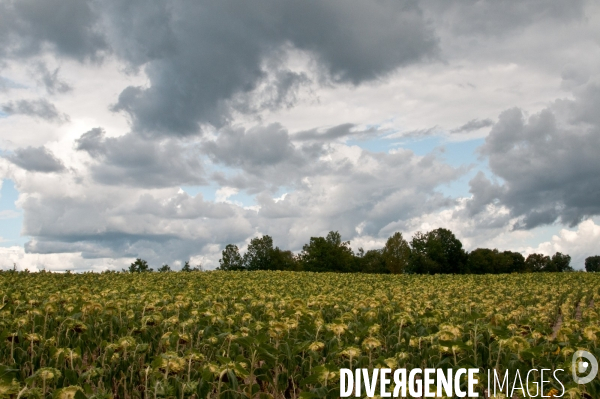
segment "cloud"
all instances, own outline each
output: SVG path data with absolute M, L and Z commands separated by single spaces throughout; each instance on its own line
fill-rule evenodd
M 156 263 L 187 259 L 202 252 L 204 246 L 216 243 L 244 241 L 245 237 L 253 234 L 253 230 L 244 216 L 246 211 L 230 204 L 205 202 L 201 195 L 194 197 L 174 189 L 148 191 L 90 184 L 83 191 L 76 181 L 68 179 L 53 182 L 55 187 L 36 187 L 40 197 L 26 196 L 18 203 L 24 210 L 23 234 L 33 238 L 25 246 L 26 252 L 43 254 L 60 253 L 81 253 L 85 259 L 102 258 L 141 257 Z M 61 191 L 74 188 L 66 195 Z
M 433 126 L 433 127 L 421 129 L 416 129 L 408 131 L 403 131 L 391 134 L 387 136 L 388 139 L 397 138 L 420 138 L 429 137 L 434 135 L 440 131 L 439 126 Z
M 549 2 L 542 0 L 530 0 L 517 3 L 489 0 L 448 1 L 444 0 L 423 0 L 423 8 L 433 15 L 438 16 L 443 15 L 443 25 L 447 26 L 455 35 L 478 36 L 497 36 L 508 35 L 516 31 L 521 32 L 525 28 L 541 21 L 549 21 L 554 24 L 583 19 L 586 2 L 582 0 L 560 0 Z M 491 14 L 495 18 L 489 18 Z
M 289 109 L 295 105 L 302 88 L 308 86 L 313 82 L 305 72 L 297 72 L 286 69 L 285 65 L 277 65 L 281 63 L 277 61 L 276 65 L 270 65 L 271 63 L 266 63 L 263 67 L 263 78 L 257 83 L 255 88 L 249 92 L 239 92 L 231 97 L 228 103 L 231 108 L 239 113 L 251 115 L 257 115 L 264 111 L 276 111 L 283 107 Z
M 228 198 L 238 193 L 239 191 L 238 189 L 229 187 L 223 187 L 219 189 L 218 189 L 215 194 L 215 202 L 228 202 Z
M 356 124 L 346 123 L 329 128 L 322 131 L 322 129 L 312 129 L 295 133 L 292 137 L 293 140 L 298 141 L 329 141 L 341 138 L 372 135 L 372 134 L 377 132 L 377 129 L 373 128 L 362 131 L 360 130 L 356 130 Z
M 420 214 L 453 205 L 453 200 L 436 191 L 439 185 L 454 180 L 464 173 L 464 169 L 451 167 L 430 156 L 420 157 L 405 149 L 390 153 L 375 153 L 340 143 L 324 146 L 321 155 L 312 158 L 293 145 L 285 157 L 273 156 L 270 147 L 258 154 L 260 146 L 252 146 L 253 151 L 246 152 L 245 140 L 270 143 L 274 137 L 283 136 L 284 150 L 290 141 L 284 128 L 262 127 L 255 130 L 231 132 L 233 142 L 241 142 L 240 148 L 228 160 L 239 173 L 240 181 L 251 187 L 245 189 L 222 183 L 216 194 L 217 202 L 206 201 L 201 194 L 192 197 L 177 188 L 161 188 L 156 184 L 139 184 L 152 175 L 152 167 L 129 170 L 129 166 L 119 166 L 120 175 L 109 181 L 98 178 L 100 171 L 113 169 L 107 166 L 117 162 L 118 148 L 124 148 L 129 155 L 138 151 L 128 138 L 109 138 L 99 129 L 84 134 L 76 144 L 80 150 L 89 154 L 92 160 L 89 177 L 82 173 L 68 175 L 61 179 L 51 177 L 42 181 L 28 178 L 18 188 L 22 195 L 17 205 L 24 210 L 23 234 L 32 238 L 26 245 L 27 253 L 81 253 L 84 259 L 108 257 L 116 259 L 141 256 L 155 263 L 184 260 L 211 252 L 214 263 L 221 253 L 212 251 L 229 243 L 244 244 L 248 238 L 260 233 L 273 235 L 282 247 L 298 250 L 311 236 L 325 234 L 333 228 L 340 231 L 347 240 L 358 236 L 357 226 L 361 226 L 361 233 L 377 237 L 392 221 L 408 219 Z M 228 200 L 232 194 L 260 190 L 260 184 L 268 186 L 254 195 L 255 206 L 250 207 Z M 273 186 L 281 187 L 289 185 L 286 196 L 274 195 Z M 269 171 L 260 177 L 259 168 L 265 168 Z M 174 182 L 176 177 L 169 177 L 168 181 Z
M 0 173 L 13 180 L 19 193 L 18 208 L 23 210 L 23 233 L 30 238 L 26 252 L 0 254 L 36 266 L 60 267 L 61 255 L 67 264 L 100 269 L 103 262 L 112 268 L 140 255 L 154 265 L 198 258 L 214 267 L 224 245 L 232 242 L 244 247 L 252 236 L 271 234 L 280 247 L 299 250 L 310 237 L 338 229 L 344 238 L 369 248 L 380 246 L 393 231 L 411 232 L 444 226 L 456 232 L 468 248 L 488 246 L 510 249 L 536 248 L 538 242 L 561 224 L 575 225 L 598 213 L 597 161 L 593 151 L 598 146 L 600 91 L 593 84 L 598 82 L 598 56 L 591 48 L 598 43 L 598 9 L 589 2 L 526 0 L 517 4 L 487 0 L 404 0 L 315 2 L 260 0 L 251 3 L 175 0 L 165 3 L 141 1 L 0 1 L 0 95 L 1 148 Z M 478 164 L 469 152 L 481 141 L 456 142 L 449 134 L 488 133 Z M 421 140 L 434 135 L 448 141 L 443 162 L 437 140 Z M 392 151 L 386 138 L 403 138 Z M 201 191 L 194 197 L 183 192 Z
M 285 52 L 291 49 L 309 54 L 319 70 L 334 82 L 357 84 L 384 76 L 400 67 L 437 55 L 437 40 L 415 1 L 384 1 L 366 4 L 359 1 L 307 2 L 280 2 L 262 0 L 251 5 L 232 4 L 228 1 L 191 3 L 180 0 L 168 6 L 148 7 L 139 3 L 104 2 L 107 30 L 115 51 L 133 67 L 143 67 L 150 82 L 148 87 L 130 86 L 123 91 L 113 109 L 129 114 L 136 130 L 157 134 L 195 134 L 202 122 L 221 127 L 230 117 L 229 101 L 237 95 L 252 92 L 265 79 L 269 79 L 265 63 L 284 62 L 277 70 L 279 75 L 277 88 L 270 104 L 287 99 L 287 94 L 302 77 L 285 67 Z
M 59 112 L 55 105 L 49 102 L 48 100 L 42 98 L 35 100 L 19 100 L 15 102 L 12 101 L 1 105 L 1 108 L 4 113 L 11 115 L 24 115 L 60 124 L 68 122 L 71 118 L 67 115 Z
M 279 164 L 294 156 L 295 149 L 292 144 L 288 132 L 280 125 L 275 124 L 263 127 L 257 127 L 246 130 L 242 128 L 228 128 L 220 131 L 216 141 L 209 141 L 204 144 L 204 152 L 210 155 L 214 162 L 220 162 L 230 166 L 242 167 L 247 170 Z
M 600 214 L 600 205 L 597 200 L 600 195 L 600 181 L 597 176 L 600 165 L 600 159 L 597 155 L 597 150 L 600 146 L 600 119 L 595 111 L 600 105 L 600 86 L 590 85 L 573 100 L 560 100 L 543 110 L 528 117 L 518 108 L 510 109 L 502 113 L 480 150 L 482 155 L 488 158 L 491 171 L 502 180 L 502 184 L 493 184 L 480 174 L 471 181 L 471 190 L 474 202 L 469 207 L 474 215 L 486 204 L 495 200 L 509 208 L 513 216 L 522 218 L 519 227 L 528 229 L 557 221 L 574 227 L 585 218 Z
M 469 133 L 483 128 L 492 126 L 494 124 L 493 120 L 488 118 L 483 120 L 479 119 L 473 119 L 461 126 L 451 130 L 450 133 Z
M 11 89 L 20 88 L 25 88 L 25 86 L 4 77 L 0 76 L 0 93 L 5 92 Z
M 491 182 L 482 171 L 478 171 L 475 177 L 469 181 L 470 193 L 472 194 L 472 198 L 466 204 L 465 208 L 469 217 L 472 217 L 478 214 L 491 204 L 498 204 L 497 200 L 504 194 L 504 187 L 496 183 Z
M 453 201 L 436 191 L 436 187 L 443 182 L 454 180 L 465 171 L 438 162 L 434 157 L 417 157 L 409 151 L 400 151 L 390 154 L 369 152 L 354 146 L 336 145 L 330 147 L 317 165 L 326 172 L 303 177 L 294 189 L 281 200 L 265 193 L 259 194 L 257 200 L 260 210 L 257 215 L 260 231 L 279 237 L 289 248 L 298 249 L 312 236 L 326 233 L 333 228 L 340 231 L 345 238 L 351 239 L 362 234 L 376 236 L 383 234 L 386 226 L 395 221 L 409 219 L 420 213 L 452 205 Z M 361 233 L 357 233 L 358 225 Z
M 14 164 L 28 171 L 35 172 L 50 173 L 57 172 L 59 173 L 64 171 L 65 167 L 61 160 L 57 158 L 45 147 L 28 147 L 15 150 L 14 154 L 4 157 Z
M 354 131 L 354 125 L 346 124 L 327 129 L 313 129 L 290 135 L 287 129 L 278 123 L 265 126 L 261 125 L 248 129 L 240 127 L 222 129 L 214 140 L 205 140 L 202 146 L 202 152 L 207 155 L 215 165 L 221 165 L 227 168 L 216 170 L 210 177 L 221 186 L 233 187 L 254 194 L 267 190 L 273 193 L 282 187 L 291 188 L 305 187 L 304 179 L 321 176 L 343 176 L 361 158 L 370 159 L 372 153 L 363 150 L 356 146 L 350 146 L 334 141 L 338 138 L 372 135 L 377 129 Z M 364 164 L 373 166 L 384 160 L 400 156 L 393 154 L 378 153 L 373 157 L 382 157 L 379 161 L 368 162 Z
M 66 93 L 72 90 L 71 86 L 59 78 L 59 74 L 60 68 L 56 68 L 52 71 L 49 70 L 45 63 L 40 63 L 35 67 L 35 72 L 38 76 L 40 81 L 45 87 L 47 92 L 52 95 L 57 93 L 61 94 Z
M 561 85 L 564 89 L 568 90 L 576 88 L 588 82 L 590 78 L 590 73 L 586 70 L 585 66 L 568 64 L 562 69 L 561 76 L 562 80 Z
M 99 272 L 106 269 L 119 270 L 127 268 L 134 259 L 132 258 L 107 259 L 85 259 L 78 253 L 31 254 L 25 251 L 23 247 L 15 246 L 10 247 L 0 247 L 0 270 L 11 270 L 14 268 L 20 271 L 27 269 L 33 272 L 44 270 L 58 272 L 64 272 L 68 270 L 77 272 L 93 270 Z
M 0 56 L 21 58 L 38 54 L 49 48 L 59 55 L 80 60 L 95 59 L 107 46 L 102 33 L 97 30 L 98 15 L 94 13 L 91 2 L 86 0 L 50 0 L 41 2 L 33 0 L 21 0 L 17 1 L 7 1 L 0 3 L 0 38 L 3 44 Z
M 193 144 L 185 144 L 172 139 L 154 140 L 149 140 L 133 133 L 114 138 L 108 137 L 102 128 L 93 128 L 75 141 L 75 150 L 85 152 L 93 159 L 89 169 L 94 180 L 100 183 L 108 185 L 126 185 L 136 187 L 176 187 L 180 185 L 200 185 L 206 183 L 198 150 Z
M 578 224 L 576 230 L 562 229 L 548 241 L 542 242 L 536 247 L 531 247 L 527 248 L 527 253 L 542 253 L 548 255 L 552 255 L 557 252 L 568 254 L 572 257 L 572 267 L 579 269 L 584 269 L 584 262 L 586 257 L 600 255 L 600 251 L 598 248 L 598 242 L 600 239 L 600 225 L 596 224 L 593 219 L 587 219 Z
M 14 210 L 0 210 L 0 220 L 17 218 L 18 217 L 22 216 L 22 214 L 21 213 Z M 0 236 L 0 240 L 1 242 L 1 238 Z
M 315 175 L 321 173 L 328 173 L 329 166 L 319 161 L 327 152 L 322 143 L 307 143 L 295 144 L 286 129 L 278 123 L 265 126 L 260 125 L 249 129 L 245 129 L 241 127 L 222 129 L 215 140 L 205 140 L 202 146 L 202 152 L 207 155 L 214 164 L 224 166 L 228 170 L 216 170 L 211 176 L 219 185 L 244 189 L 254 194 L 266 189 L 275 190 L 281 186 L 296 186 L 303 177 Z

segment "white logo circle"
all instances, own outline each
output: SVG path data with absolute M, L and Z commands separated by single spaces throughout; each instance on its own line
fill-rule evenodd
M 574 381 L 578 384 L 585 384 L 591 382 L 596 376 L 598 372 L 598 363 L 596 359 L 590 352 L 580 350 L 573 353 L 572 364 L 572 373 Z M 587 370 L 588 374 L 584 377 L 580 377 L 576 374 L 586 372 Z M 588 361 L 577 361 L 581 358 L 584 358 Z M 591 366 L 591 371 L 590 368 L 590 364 Z

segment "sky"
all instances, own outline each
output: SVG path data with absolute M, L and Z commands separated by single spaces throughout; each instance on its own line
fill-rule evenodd
M 0 0 L 0 255 L 0 269 L 73 271 L 121 269 L 140 256 L 155 268 L 166 263 L 179 270 L 184 261 L 214 270 L 226 244 L 235 243 L 243 251 L 251 239 L 268 233 L 276 246 L 298 253 L 311 237 L 337 231 L 356 248 L 379 249 L 396 230 L 409 240 L 415 232 L 443 227 L 452 230 L 468 251 L 481 247 L 551 255 L 557 251 L 570 254 L 573 268 L 582 269 L 585 257 L 600 254 L 600 3 L 592 0 L 415 0 L 375 1 L 333 0 L 324 2 L 257 0 L 250 2 L 230 1 Z

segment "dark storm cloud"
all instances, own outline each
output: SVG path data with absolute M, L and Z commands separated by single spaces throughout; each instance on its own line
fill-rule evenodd
M 220 127 L 228 118 L 228 101 L 237 94 L 250 92 L 268 76 L 262 63 L 279 57 L 284 48 L 293 48 L 308 52 L 316 60 L 319 67 L 332 81 L 356 84 L 382 76 L 398 68 L 436 54 L 437 42 L 432 30 L 426 23 L 416 1 L 385 1 L 365 3 L 358 1 L 305 2 L 264 0 L 248 3 L 227 1 L 199 2 L 178 1 L 165 5 L 148 6 L 146 2 L 103 2 L 114 50 L 134 67 L 143 66 L 150 81 L 150 87 L 129 87 L 122 92 L 114 109 L 128 112 L 136 129 L 148 132 L 189 134 L 197 132 L 199 123 L 209 123 Z M 290 88 L 294 87 L 299 76 L 287 74 L 281 81 L 275 99 L 285 99 Z
M 590 85 L 573 100 L 558 101 L 548 108 L 527 118 L 521 109 L 515 108 L 503 112 L 494 126 L 480 152 L 488 158 L 491 171 L 505 182 L 501 185 L 492 182 L 480 174 L 471 181 L 471 191 L 475 197 L 469 207 L 474 215 L 487 204 L 495 201 L 510 208 L 512 216 L 522 216 L 522 222 L 518 227 L 527 229 L 557 221 L 573 226 L 586 217 L 600 214 L 600 180 L 597 175 L 600 170 L 600 158 L 597 153 L 600 146 L 600 118 L 596 112 L 600 105 L 600 86 Z
M 192 185 L 205 183 L 202 164 L 198 156 L 198 151 L 194 146 L 183 144 L 174 140 L 148 140 L 132 133 L 120 137 L 112 138 L 106 137 L 104 130 L 100 128 L 94 128 L 81 136 L 75 143 L 75 149 L 87 152 L 95 162 L 91 166 L 92 177 L 98 182 L 109 185 L 127 185 L 137 187 L 174 187 L 180 185 Z
M 47 173 L 57 172 L 61 172 L 65 170 L 63 163 L 52 154 L 53 153 L 44 147 L 27 147 L 18 149 L 12 155 L 5 157 L 12 163 L 28 171 Z
M 46 1 L 25 0 L 3 2 L 0 6 L 0 39 L 4 44 L 0 57 L 29 57 L 48 49 L 60 56 L 81 60 L 100 59 L 104 52 L 112 52 L 125 61 L 132 70 L 143 68 L 150 81 L 149 87 L 131 86 L 122 91 L 112 109 L 129 114 L 136 131 L 162 135 L 174 134 L 185 135 L 196 133 L 201 123 L 221 126 L 228 121 L 232 109 L 250 113 L 294 104 L 297 88 L 309 81 L 305 74 L 292 71 L 285 66 L 285 52 L 291 48 L 308 53 L 326 79 L 335 82 L 357 84 L 380 77 L 398 68 L 437 55 L 437 40 L 416 2 L 411 0 L 365 3 L 358 1 L 315 2 L 262 0 L 250 3 L 227 0 L 216 2 L 179 0 L 167 3 L 156 3 L 137 0 L 129 2 L 106 1 L 52 0 Z M 43 79 L 51 93 L 66 90 L 67 86 L 57 84 L 54 72 L 49 72 Z M 243 97 L 262 85 L 268 86 L 256 99 Z
M 483 128 L 492 126 L 494 124 L 493 120 L 488 118 L 486 119 L 473 119 L 461 126 L 451 130 L 450 133 L 467 133 L 478 130 Z
M 249 113 L 294 104 L 297 88 L 309 81 L 305 74 L 292 71 L 285 65 L 285 50 L 294 49 L 308 54 L 329 82 L 358 84 L 382 77 L 400 67 L 438 56 L 440 51 L 434 26 L 460 34 L 498 35 L 542 21 L 562 22 L 581 18 L 584 13 L 584 0 L 560 0 L 551 2 L 536 0 L 518 2 L 485 0 L 452 1 L 426 0 L 419 2 L 414 0 L 365 2 L 359 0 L 319 2 L 260 0 L 249 3 L 227 0 L 215 2 L 183 0 L 161 3 L 136 0 L 127 2 L 82 0 L 10 1 L 0 3 L 0 42 L 5 43 L 0 54 L 13 57 L 37 54 L 46 47 L 59 55 L 81 60 L 100 58 L 103 52 L 111 52 L 125 61 L 132 70 L 143 68 L 151 84 L 145 87 L 131 86 L 121 92 L 112 109 L 129 114 L 136 131 L 162 135 L 174 134 L 187 135 L 196 133 L 203 122 L 220 127 L 230 121 L 231 109 Z M 266 82 L 268 89 L 258 98 L 245 98 L 250 93 Z M 60 92 L 61 86 L 52 85 L 52 76 L 48 74 L 49 91 Z
M 1 110 L 8 115 L 24 115 L 56 123 L 64 123 L 70 120 L 69 116 L 59 111 L 54 104 L 45 99 L 41 98 L 36 100 L 21 100 L 8 102 L 1 105 Z
M 93 10 L 90 1 L 82 0 L 46 0 L 42 1 L 30 0 L 7 0 L 0 3 L 0 38 L 3 44 L 0 55 L 19 57 L 34 55 L 48 47 L 53 50 L 59 55 L 74 58 L 80 60 L 95 58 L 99 51 L 106 49 L 107 45 L 102 34 L 97 31 L 97 15 Z

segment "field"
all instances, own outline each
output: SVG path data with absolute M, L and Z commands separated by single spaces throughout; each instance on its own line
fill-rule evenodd
M 600 389 L 597 380 L 581 387 L 571 381 L 571 356 L 580 347 L 600 356 L 597 344 L 600 330 L 597 309 L 600 304 L 600 277 L 593 273 L 436 276 L 382 275 L 278 272 L 232 272 L 68 274 L 1 272 L 0 277 L 0 398 L 43 398 L 181 398 L 185 397 L 280 398 L 338 397 L 340 367 L 445 368 L 468 367 L 525 372 L 532 368 L 565 369 L 563 382 L 568 390 L 564 397 L 599 397 Z M 559 385 L 553 380 L 544 393 Z M 481 380 L 480 393 L 486 387 Z

